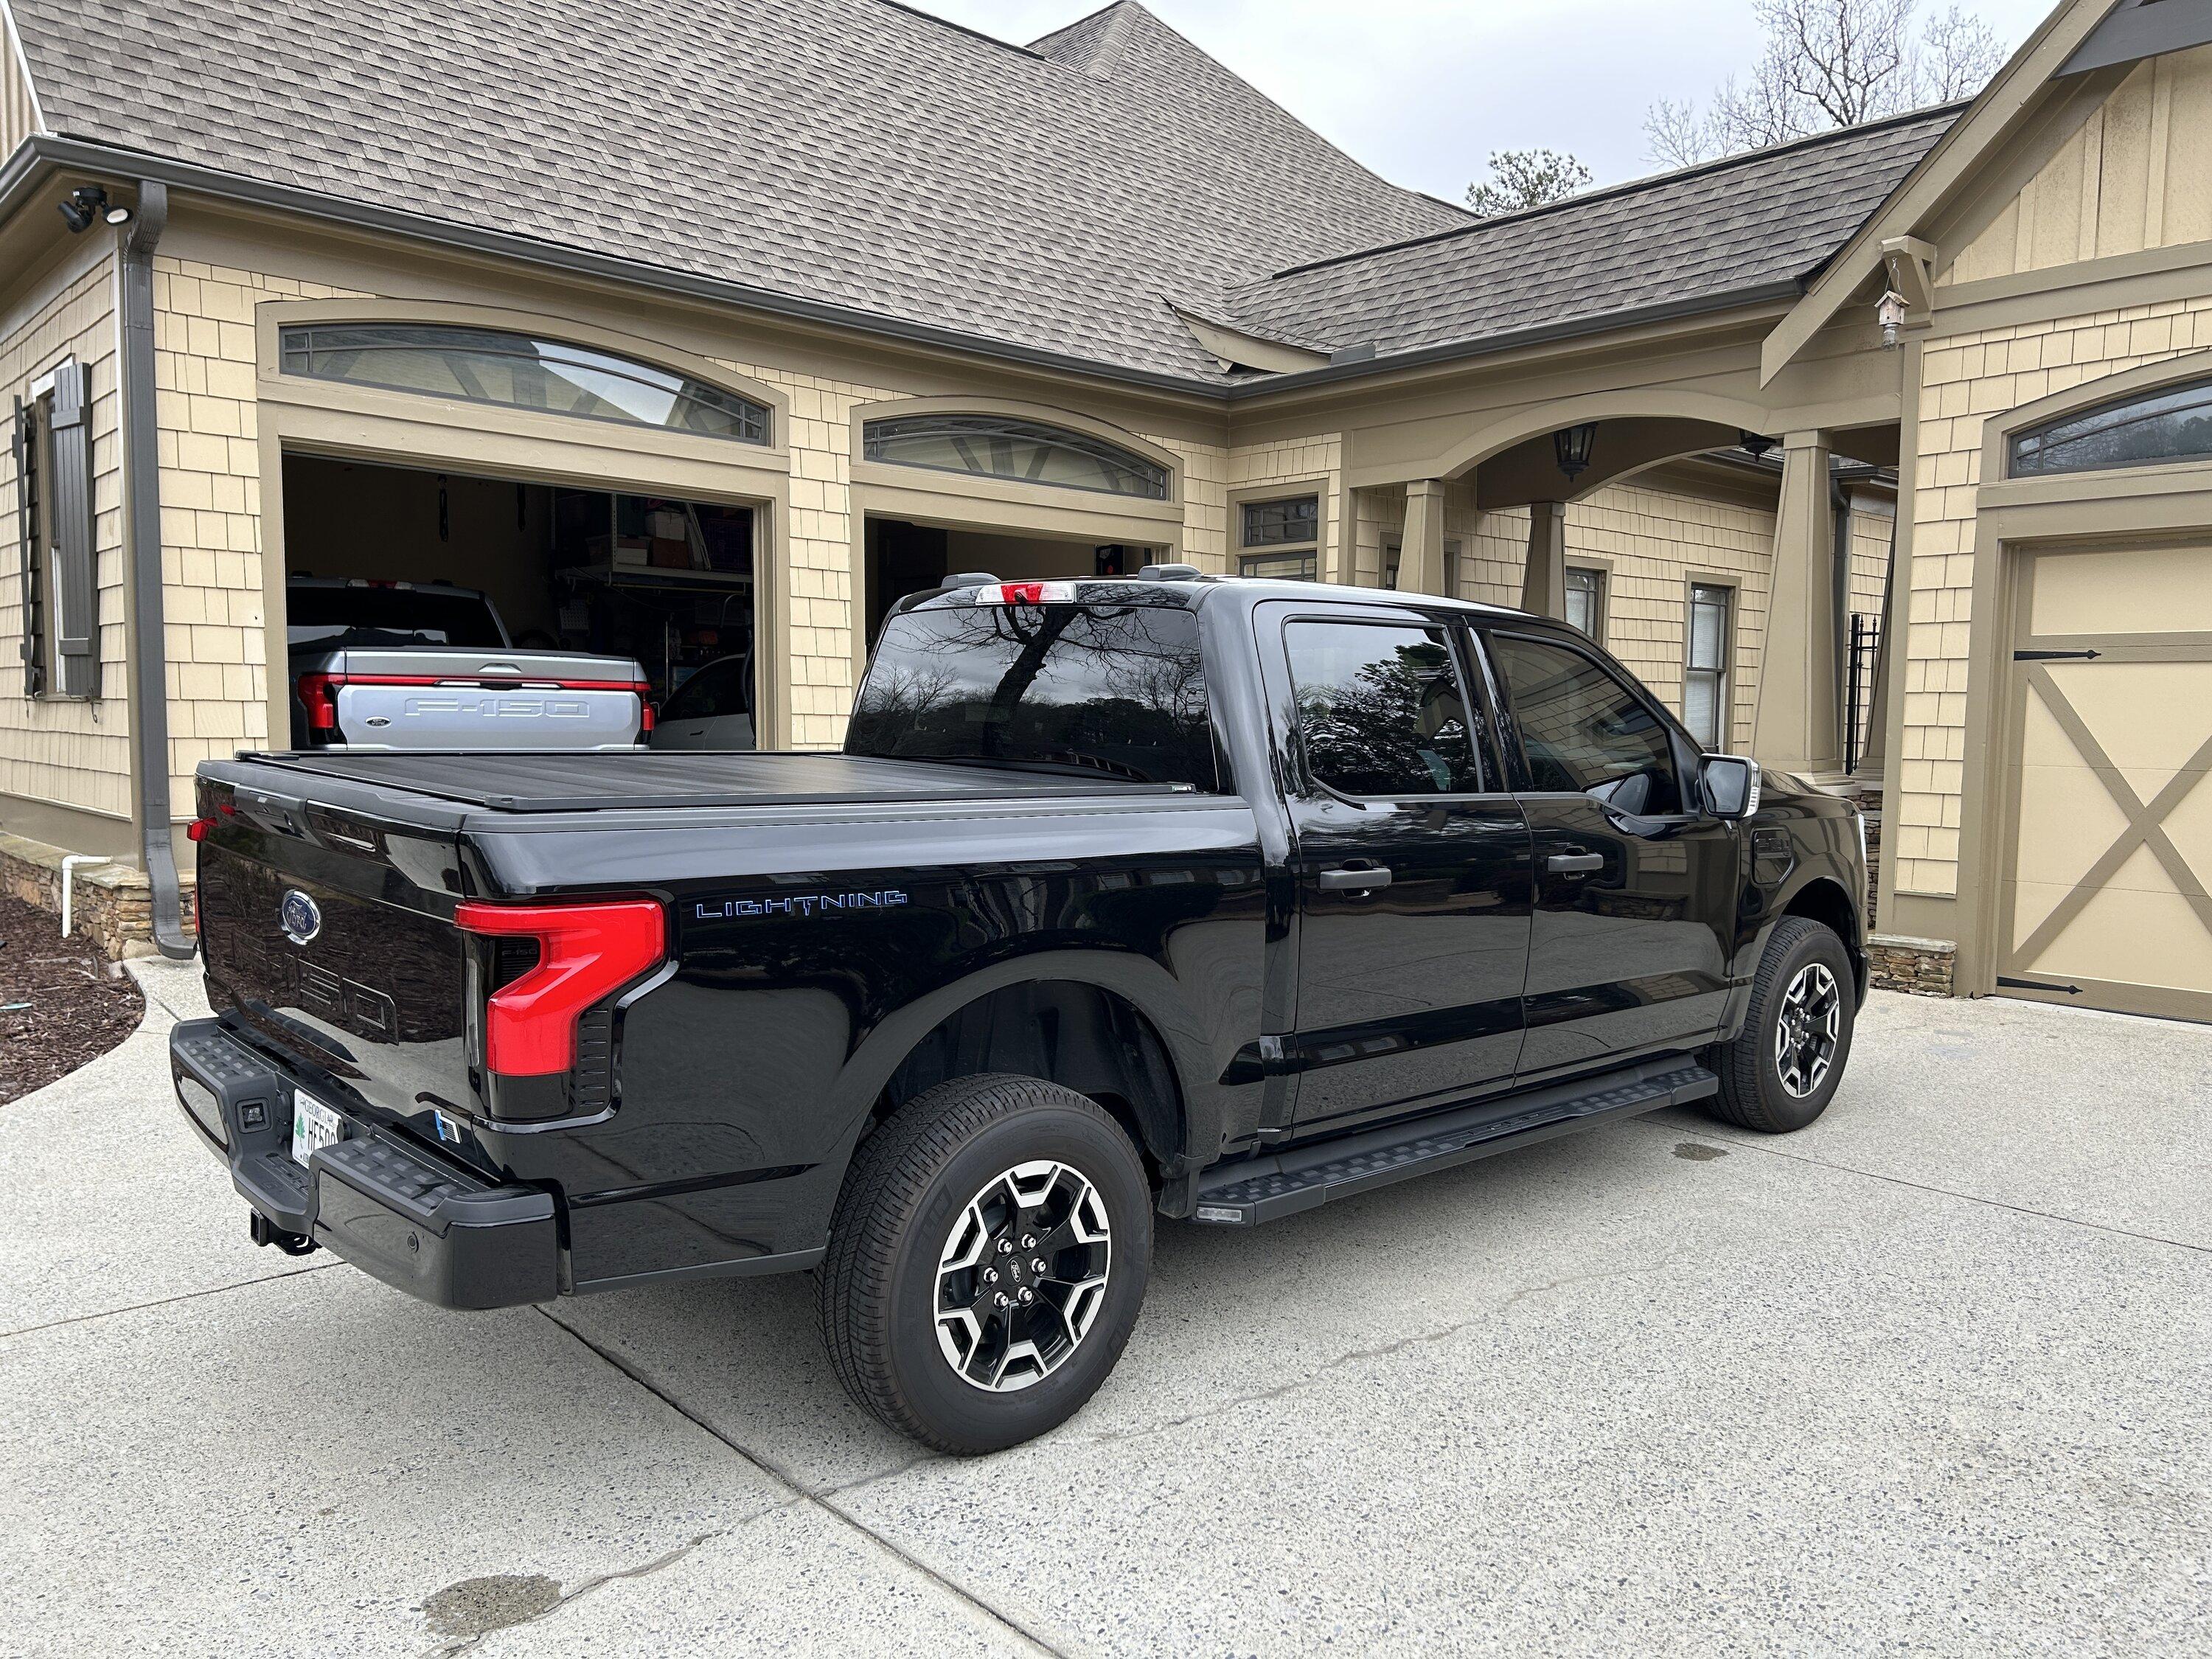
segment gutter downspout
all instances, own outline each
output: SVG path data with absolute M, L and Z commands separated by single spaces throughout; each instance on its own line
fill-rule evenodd
M 196 942 L 182 926 L 179 880 L 173 851 L 166 680 L 166 634 L 161 546 L 153 282 L 154 253 L 166 227 L 168 204 L 166 185 L 149 180 L 138 183 L 136 210 L 121 253 L 121 381 L 127 527 L 133 595 L 134 647 L 131 664 L 136 696 L 131 725 L 137 759 L 143 863 L 149 880 L 154 939 L 164 957 L 185 960 L 196 953 Z

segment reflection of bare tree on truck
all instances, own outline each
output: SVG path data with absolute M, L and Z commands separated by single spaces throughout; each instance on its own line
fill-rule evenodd
M 891 650 L 879 653 L 856 707 L 848 751 L 912 758 L 963 759 L 1034 765 L 1075 766 L 1146 781 L 1188 781 L 1212 787 L 1215 777 L 1200 655 L 1188 613 L 1170 608 L 1136 605 L 1109 607 L 1003 606 L 913 613 Z
M 1366 662 L 1347 681 L 1298 686 L 1300 723 L 1313 773 L 1339 788 L 1355 794 L 1398 794 L 1407 778 L 1432 777 L 1439 791 L 1452 788 L 1455 768 L 1463 768 L 1470 747 L 1466 713 L 1448 656 L 1439 646 L 1397 647 L 1389 657 Z

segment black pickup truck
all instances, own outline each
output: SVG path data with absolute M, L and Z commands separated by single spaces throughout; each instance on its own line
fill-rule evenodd
M 1696 745 L 1645 689 L 1577 632 L 1516 612 L 1376 591 L 1208 578 L 1171 566 L 1127 580 L 1038 585 L 973 577 L 902 603 L 884 627 L 841 753 L 256 754 L 200 768 L 197 823 L 202 945 L 216 1018 L 176 1028 L 172 1066 L 184 1110 L 249 1201 L 256 1238 L 297 1253 L 321 1247 L 434 1304 L 477 1310 L 684 1279 L 813 1270 L 835 1370 L 885 1421 L 941 1449 L 981 1452 L 1042 1433 L 1080 1408 L 1117 1360 L 1145 1295 L 1154 1216 L 1240 1227 L 1610 1120 L 1691 1101 L 1752 1130 L 1795 1130 L 1819 1115 L 1838 1087 L 1865 985 L 1863 825 L 1843 799 Z

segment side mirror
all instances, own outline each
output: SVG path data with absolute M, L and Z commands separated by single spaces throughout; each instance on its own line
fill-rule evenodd
M 1705 756 L 1700 769 L 1700 783 L 1708 811 L 1722 820 L 1736 821 L 1749 817 L 1759 811 L 1761 792 L 1761 769 L 1756 762 L 1745 757 L 1716 754 Z

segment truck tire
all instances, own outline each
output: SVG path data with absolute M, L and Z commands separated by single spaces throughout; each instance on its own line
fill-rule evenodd
M 1786 917 L 1773 929 L 1756 974 L 1743 1030 L 1735 1040 L 1711 1050 L 1707 1061 L 1720 1078 L 1721 1089 L 1707 1106 L 1715 1116 L 1741 1127 L 1770 1134 L 1793 1132 L 1814 1122 L 1832 1100 L 1849 1057 L 1856 1012 L 1855 976 L 1843 941 L 1828 927 L 1803 917 Z
M 1050 1431 L 1079 1411 L 1113 1370 L 1136 1320 L 1149 1275 L 1152 1195 L 1144 1165 L 1130 1139 L 1103 1109 L 1075 1091 L 1030 1077 L 988 1075 L 950 1080 L 908 1102 L 860 1146 L 841 1194 L 817 1284 L 818 1317 L 835 1370 L 852 1398 L 886 1424 L 939 1450 L 964 1456 L 1003 1449 Z

